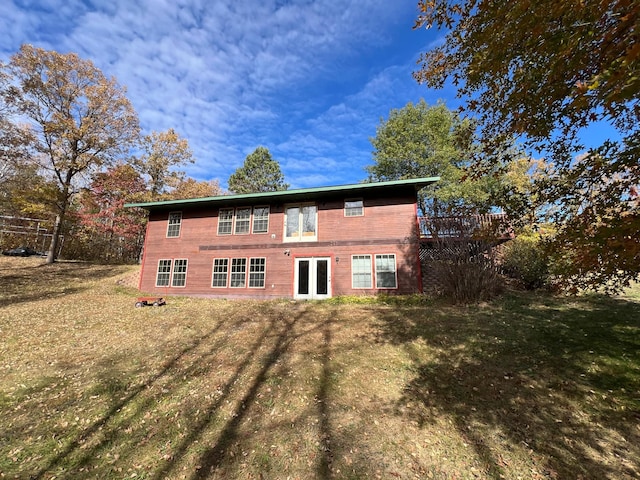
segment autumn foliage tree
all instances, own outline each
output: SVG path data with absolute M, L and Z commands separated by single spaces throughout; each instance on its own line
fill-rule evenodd
M 24 162 L 20 167 L 13 170 L 0 181 L 0 211 L 4 215 L 19 217 L 30 217 L 47 220 L 52 218 L 56 211 L 56 204 L 59 190 L 57 182 L 50 178 L 40 175 L 38 165 L 34 162 Z M 54 225 L 52 221 L 48 227 Z
M 140 255 L 146 222 L 146 212 L 139 209 L 124 207 L 125 203 L 139 201 L 144 198 L 147 186 L 140 174 L 129 164 L 117 164 L 100 173 L 95 174 L 91 183 L 78 197 L 76 215 L 78 219 L 71 241 L 73 245 L 69 247 L 73 255 L 85 259 L 119 263 L 137 261 Z
M 28 126 L 20 123 L 10 121 L 9 116 L 11 110 L 2 94 L 0 97 L 0 184 L 15 173 L 20 170 L 20 166 L 29 161 L 29 147 L 34 139 Z M 9 76 L 2 70 L 8 68 L 0 63 L 0 92 L 6 92 L 9 86 Z
M 44 218 L 57 217 L 47 262 L 53 262 L 59 250 L 61 232 L 70 233 L 65 238 L 65 257 L 113 262 L 138 260 L 146 217 L 143 212 L 123 207 L 125 203 L 176 198 L 189 198 L 222 194 L 217 181 L 201 182 L 186 177 L 180 167 L 194 161 L 187 141 L 170 128 L 164 132 L 152 132 L 140 139 L 137 115 L 125 95 L 125 89 L 103 75 L 92 63 L 73 54 L 62 54 L 25 45 L 5 64 L 0 64 L 0 214 Z
M 217 180 L 205 181 L 198 181 L 192 178 L 187 178 L 182 180 L 169 192 L 162 195 L 162 199 L 166 200 L 179 199 L 188 199 L 209 197 L 223 195 L 224 193 Z
M 125 90 L 112 78 L 108 78 L 91 62 L 72 53 L 62 54 L 24 44 L 4 68 L 9 80 L 1 93 L 12 114 L 28 122 L 33 138 L 34 157 L 41 160 L 41 166 L 49 171 L 58 184 L 56 203 L 57 217 L 47 260 L 50 264 L 56 260 L 60 233 L 73 195 L 78 191 L 80 178 L 113 164 L 126 153 L 128 149 L 138 138 L 139 132 L 137 115 L 125 95 Z
M 134 159 L 134 163 L 141 172 L 148 177 L 150 200 L 158 200 L 162 194 L 175 187 L 184 179 L 184 172 L 176 168 L 194 162 L 193 156 L 187 140 L 180 137 L 174 129 L 169 129 L 165 132 L 152 132 L 142 138 L 140 144 L 141 154 Z
M 448 80 L 457 87 L 459 96 L 467 100 L 465 108 L 479 120 L 485 153 L 474 169 L 491 168 L 496 159 L 498 147 L 507 138 L 519 138 L 530 152 L 543 152 L 547 165 L 547 174 L 536 184 L 537 198 L 548 206 L 558 227 L 557 241 L 550 248 L 564 259 L 561 277 L 569 288 L 588 287 L 616 291 L 640 275 L 640 212 L 634 194 L 640 182 L 640 43 L 638 39 L 640 2 L 628 0 L 592 0 L 559 2 L 554 0 L 497 2 L 485 0 L 420 0 L 416 27 L 442 27 L 447 29 L 446 41 L 423 54 L 415 78 L 431 87 L 443 87 Z M 599 123 L 610 125 L 613 135 L 601 145 L 589 149 L 577 159 L 575 155 L 586 151 L 580 140 L 584 129 Z

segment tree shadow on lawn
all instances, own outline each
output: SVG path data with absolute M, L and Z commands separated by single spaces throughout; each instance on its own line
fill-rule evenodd
M 238 451 L 256 447 L 250 431 L 287 429 L 290 435 L 296 435 L 296 428 L 311 424 L 317 425 L 312 469 L 317 478 L 331 478 L 332 459 L 340 450 L 339 442 L 333 440 L 328 409 L 332 371 L 330 363 L 334 317 L 306 318 L 306 307 L 301 305 L 294 317 L 272 310 L 270 304 L 264 304 L 259 315 L 228 318 L 219 321 L 209 330 L 168 358 L 161 369 L 133 386 L 120 379 L 133 377 L 127 357 L 106 358 L 96 371 L 96 388 L 84 395 L 105 398 L 109 406 L 100 417 L 82 429 L 41 468 L 29 478 L 39 479 L 61 474 L 68 478 L 81 478 L 88 473 L 95 477 L 130 476 L 132 472 L 117 470 L 119 465 L 142 463 L 140 457 L 150 443 L 159 444 L 158 437 L 167 445 L 167 455 L 154 454 L 153 468 L 147 465 L 143 477 L 158 479 L 171 478 L 184 474 L 193 480 L 218 475 L 227 478 L 243 478 L 242 463 L 247 461 Z M 261 405 L 272 382 L 278 382 L 290 374 L 299 362 L 309 362 L 310 357 L 300 356 L 300 345 L 305 345 L 310 355 L 319 361 L 317 379 L 309 385 L 314 399 L 307 406 L 296 411 L 296 419 L 277 422 L 265 415 Z M 266 472 L 267 477 L 280 478 L 280 472 L 269 472 L 269 457 L 257 468 Z M 191 399 L 188 393 L 193 381 L 201 381 L 198 388 L 207 390 Z M 245 329 L 250 331 L 252 340 L 239 345 L 238 339 Z M 185 457 L 195 457 L 196 469 L 185 470 Z M 203 378 L 215 380 L 216 384 L 208 388 Z M 110 455 L 114 462 L 95 461 Z M 294 345 L 298 357 L 295 361 L 291 356 Z M 164 406 L 168 410 L 163 414 L 158 413 Z M 168 412 L 175 413 L 175 417 L 167 418 Z M 186 422 L 186 428 L 180 428 L 180 422 Z
M 190 478 L 195 479 L 204 479 L 218 469 L 233 468 L 229 463 L 229 448 L 242 437 L 240 426 L 245 420 L 258 397 L 258 393 L 269 377 L 269 372 L 276 366 L 282 367 L 281 363 L 285 358 L 286 353 L 295 341 L 304 341 L 311 334 L 321 332 L 324 342 L 319 344 L 322 357 L 322 371 L 315 399 L 319 407 L 301 411 L 301 417 L 317 416 L 319 421 L 318 452 L 316 459 L 316 470 L 319 478 L 330 478 L 331 452 L 329 447 L 331 434 L 328 424 L 326 408 L 328 397 L 327 392 L 328 378 L 330 373 L 328 368 L 332 321 L 328 319 L 317 324 L 300 329 L 296 327 L 302 316 L 302 314 L 290 320 L 283 320 L 283 324 L 273 331 L 273 344 L 260 362 L 260 367 L 239 403 L 239 407 L 226 423 L 217 438 L 215 444 L 205 449 L 200 455 L 199 468 Z M 210 420 L 206 419 L 191 431 L 191 435 L 183 443 L 182 454 L 206 428 Z M 161 469 L 153 478 L 161 479 L 165 477 L 166 471 Z M 208 414 L 214 414 L 219 406 L 213 404 Z M 253 428 L 260 428 L 260 420 Z M 298 417 L 298 422 L 302 419 Z
M 102 265 L 78 262 L 59 262 L 52 264 L 30 261 L 28 262 L 12 262 L 5 268 L 0 268 L 0 284 L 2 288 L 0 292 L 0 308 L 10 305 L 31 302 L 80 292 L 89 289 L 82 284 L 89 282 L 117 275 L 126 270 L 127 266 Z
M 81 469 L 91 464 L 92 459 L 106 446 L 118 441 L 122 432 L 121 427 L 140 421 L 145 411 L 150 410 L 158 400 L 155 391 L 149 396 L 149 391 L 156 388 L 156 384 L 175 381 L 183 373 L 179 366 L 181 361 L 205 343 L 214 338 L 225 322 L 221 319 L 204 335 L 186 346 L 165 362 L 161 369 L 140 383 L 133 385 L 121 380 L 132 378 L 128 367 L 118 365 L 127 363 L 126 358 L 111 358 L 103 360 L 96 370 L 97 382 L 98 387 L 89 392 L 79 392 L 75 406 L 82 404 L 82 397 L 91 394 L 93 399 L 106 394 L 109 406 L 101 416 L 84 428 L 61 449 L 36 473 L 28 478 L 37 479 L 44 478 L 52 474 L 59 467 L 72 463 Z M 131 404 L 135 407 L 124 418 L 119 418 L 116 423 L 114 419 L 126 411 Z M 222 339 L 215 342 L 214 346 L 220 346 Z M 73 408 L 74 404 L 66 406 Z
M 444 306 L 425 310 L 406 308 L 382 317 L 380 337 L 382 341 L 405 345 L 414 363 L 416 375 L 405 387 L 396 411 L 426 424 L 445 414 L 452 419 L 461 435 L 472 445 L 491 479 L 509 477 L 508 452 L 514 448 L 526 450 L 540 478 L 640 478 L 640 303 L 596 297 L 567 300 L 522 294 L 520 298 L 484 307 L 455 308 Z M 427 351 L 416 351 L 415 341 L 423 342 Z

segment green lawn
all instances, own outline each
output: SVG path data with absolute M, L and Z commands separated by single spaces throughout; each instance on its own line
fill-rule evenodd
M 562 298 L 532 293 L 512 293 L 493 303 L 463 308 L 417 298 L 297 303 L 170 298 L 165 307 L 134 309 L 136 292 L 117 283 L 136 269 L 65 262 L 45 267 L 40 259 L 0 259 L 0 478 L 281 479 L 521 479 L 640 479 L 640 287 L 616 299 L 593 296 Z

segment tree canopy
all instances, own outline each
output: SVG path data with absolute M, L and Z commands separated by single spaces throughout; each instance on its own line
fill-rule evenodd
M 601 119 L 610 119 L 620 131 L 638 130 L 638 93 L 640 89 L 640 45 L 637 40 L 637 27 L 640 15 L 640 4 L 629 0 L 590 0 L 559 2 L 554 0 L 497 2 L 482 0 L 422 0 L 418 3 L 421 13 L 416 26 L 443 26 L 449 29 L 445 42 L 424 54 L 415 77 L 430 86 L 441 87 L 448 78 L 458 87 L 458 95 L 469 99 L 468 108 L 477 114 L 487 135 L 525 134 L 530 140 L 548 142 L 558 129 L 562 136 L 553 138 L 553 143 L 574 146 L 579 129 Z
M 133 160 L 141 172 L 149 177 L 151 200 L 156 200 L 170 188 L 175 188 L 184 178 L 184 173 L 176 168 L 194 162 L 192 152 L 186 139 L 181 138 L 173 129 L 169 129 L 165 132 L 152 132 L 142 138 L 140 145 L 142 153 Z
M 383 181 L 422 177 L 440 177 L 440 181 L 422 190 L 419 196 L 419 206 L 423 215 L 432 217 L 474 213 L 485 213 L 497 206 L 497 194 L 505 188 L 508 177 L 488 175 L 475 179 L 465 173 L 464 167 L 468 165 L 475 146 L 473 138 L 473 122 L 464 119 L 441 103 L 430 107 L 423 99 L 415 104 L 410 102 L 404 108 L 392 110 L 386 120 L 381 120 L 374 138 L 369 139 L 373 146 L 373 165 L 366 167 L 372 181 Z
M 23 125 L 9 120 L 10 108 L 7 104 L 4 96 L 0 94 L 0 183 L 17 170 L 19 165 L 27 161 L 29 157 L 28 147 L 34 141 L 28 125 Z M 0 92 L 5 92 L 8 88 L 9 77 L 3 69 L 8 68 L 4 65 L 0 64 Z
M 97 260 L 109 262 L 130 262 L 138 260 L 142 247 L 147 214 L 144 210 L 124 207 L 124 203 L 144 200 L 147 189 L 147 184 L 131 164 L 120 163 L 94 175 L 89 187 L 82 190 L 76 202 L 77 209 L 74 213 L 79 220 L 73 231 L 70 248 L 85 259 Z
M 284 176 L 277 161 L 272 158 L 271 154 L 267 148 L 260 146 L 253 152 L 246 157 L 244 164 L 235 171 L 230 177 L 228 181 L 229 188 L 233 193 L 240 194 L 264 192 L 288 190 L 289 185 L 284 182 Z
M 640 179 L 640 43 L 637 38 L 637 27 L 640 21 L 640 3 L 630 0 L 590 0 L 559 2 L 553 0 L 497 2 L 485 0 L 420 0 L 416 27 L 443 27 L 448 30 L 445 41 L 424 54 L 415 78 L 431 87 L 442 87 L 449 80 L 458 88 L 458 96 L 466 100 L 466 109 L 478 119 L 484 151 L 474 169 L 493 168 L 498 147 L 506 138 L 518 138 L 531 153 L 541 152 L 548 168 L 535 184 L 537 198 L 548 206 L 558 227 L 558 235 L 550 250 L 566 259 L 563 277 L 570 285 L 616 290 L 640 275 L 640 215 L 636 194 Z M 584 129 L 603 121 L 613 129 L 612 138 L 586 151 L 580 140 Z
M 33 138 L 32 145 L 36 158 L 42 161 L 41 166 L 50 171 L 58 183 L 59 189 L 56 203 L 57 219 L 47 262 L 55 261 L 60 230 L 73 194 L 77 189 L 76 181 L 80 175 L 91 172 L 116 162 L 138 138 L 139 130 L 137 116 L 125 94 L 125 90 L 112 78 L 107 78 L 92 62 L 80 58 L 74 53 L 63 54 L 34 47 L 30 45 L 23 45 L 4 69 L 9 78 L 2 91 L 4 101 L 11 113 L 28 122 Z
M 223 191 L 220 186 L 218 180 L 204 181 L 197 181 L 191 178 L 186 178 L 178 183 L 173 190 L 162 195 L 162 198 L 166 200 L 177 199 L 185 199 L 209 197 L 222 195 Z

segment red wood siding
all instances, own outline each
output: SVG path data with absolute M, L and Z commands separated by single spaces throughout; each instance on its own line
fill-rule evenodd
M 180 237 L 166 238 L 169 210 L 161 212 L 151 211 L 147 232 L 140 285 L 141 291 L 164 295 L 189 295 L 218 296 L 227 298 L 242 297 L 262 298 L 293 297 L 294 291 L 293 279 L 295 258 L 325 256 L 331 258 L 332 295 L 358 295 L 379 293 L 402 294 L 419 292 L 420 278 L 418 255 L 419 241 L 416 218 L 415 193 L 391 198 L 364 198 L 364 216 L 344 217 L 344 198 L 314 202 L 318 209 L 317 242 L 283 242 L 284 228 L 284 210 L 287 204 L 271 204 L 270 209 L 268 234 L 218 235 L 218 209 L 183 209 Z M 213 258 L 247 258 L 247 266 L 251 257 L 266 258 L 265 288 L 211 288 Z M 395 254 L 398 283 L 398 288 L 393 290 L 352 289 L 351 258 L 354 254 L 370 254 L 375 264 L 375 254 Z M 188 259 L 186 287 L 155 287 L 159 259 Z M 262 206 L 266 204 L 257 203 L 250 206 Z

